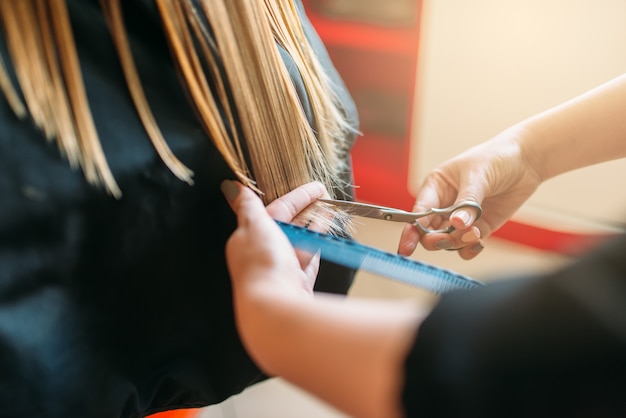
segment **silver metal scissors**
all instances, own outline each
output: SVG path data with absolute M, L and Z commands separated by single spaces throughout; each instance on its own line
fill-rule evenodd
M 419 219 L 433 215 L 441 215 L 447 218 L 454 212 L 462 208 L 470 208 L 476 210 L 476 221 L 482 214 L 482 208 L 478 203 L 471 201 L 460 201 L 450 207 L 444 208 L 433 208 L 420 212 L 410 212 L 392 208 L 350 201 L 329 199 L 318 199 L 318 201 L 330 204 L 338 207 L 353 215 L 357 216 L 396 222 L 404 222 L 414 225 L 425 233 L 450 233 L 455 229 L 452 225 L 439 229 L 430 229 L 423 226 L 418 222 Z

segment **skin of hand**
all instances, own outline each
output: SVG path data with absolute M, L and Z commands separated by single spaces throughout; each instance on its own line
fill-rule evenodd
M 457 229 L 450 234 L 423 234 L 414 226 L 405 227 L 399 242 L 398 254 L 411 255 L 420 241 L 427 250 L 448 249 L 457 249 L 461 258 L 470 259 L 478 255 L 484 246 L 484 239 L 506 222 L 532 194 L 543 181 L 575 169 L 611 160 L 626 157 L 626 75 L 622 75 L 571 100 L 512 126 L 485 143 L 475 146 L 439 166 L 427 175 L 418 193 L 415 208 L 421 210 L 431 207 L 446 207 L 462 200 L 470 200 L 482 205 L 483 213 L 481 218 L 475 221 L 476 214 L 471 211 L 458 210 L 450 217 L 450 221 Z M 434 218 L 433 224 L 436 228 L 440 221 Z
M 319 266 L 319 257 L 295 251 L 286 237 L 282 234 L 272 218 L 285 222 L 298 223 L 297 215 L 318 199 L 327 196 L 324 186 L 316 182 L 307 184 L 272 202 L 267 207 L 259 209 L 259 202 L 251 196 L 252 192 L 238 183 L 226 181 L 221 185 L 225 196 L 234 196 L 233 201 L 237 203 L 238 228 L 231 236 L 226 247 L 226 252 L 232 279 L 237 290 L 239 283 L 253 290 L 258 282 L 263 292 L 268 282 L 275 280 L 282 281 L 277 287 L 294 293 L 294 297 L 309 297 L 312 293 Z M 240 194 L 244 196 L 237 199 Z
M 237 216 L 238 227 L 226 244 L 226 259 L 232 282 L 236 324 L 244 345 L 255 362 L 269 375 L 280 376 L 354 417 L 399 417 L 403 415 L 401 404 L 405 358 L 413 342 L 419 325 L 428 312 L 427 308 L 421 308 L 413 301 L 368 300 L 313 293 L 311 289 L 320 257 L 298 255 L 269 213 L 285 222 L 303 223 L 298 214 L 325 194 L 325 189 L 318 182 L 302 186 L 264 208 L 260 199 L 249 189 L 236 182 L 226 181 L 222 185 L 223 192 Z
M 449 249 L 459 248 L 459 255 L 465 259 L 471 259 L 480 253 L 484 246 L 484 239 L 503 224 L 539 186 L 541 179 L 537 172 L 529 167 L 518 141 L 522 133 L 515 128 L 504 132 L 489 141 L 469 149 L 441 165 L 429 173 L 423 182 L 418 195 L 415 210 L 424 210 L 431 207 L 447 207 L 459 201 L 466 200 L 480 203 L 483 211 L 482 217 L 475 221 L 477 211 L 461 209 L 454 212 L 450 218 L 450 223 L 456 228 L 451 234 L 441 233 L 422 234 L 417 227 L 407 225 L 403 231 L 398 250 L 398 254 L 409 255 L 416 249 L 418 241 L 428 250 Z M 441 220 L 433 218 L 430 227 L 439 228 Z

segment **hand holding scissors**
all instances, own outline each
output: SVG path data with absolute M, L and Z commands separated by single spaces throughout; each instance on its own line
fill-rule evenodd
M 480 230 L 474 226 L 453 234 L 457 230 L 452 224 L 447 222 L 457 211 L 474 212 L 474 221 L 482 216 L 482 208 L 478 203 L 468 200 L 464 200 L 446 208 L 432 208 L 418 212 L 410 212 L 387 207 L 349 201 L 326 199 L 318 199 L 318 201 L 334 205 L 342 209 L 347 213 L 352 215 L 394 222 L 403 222 L 417 227 L 423 236 L 443 236 L 436 238 L 435 245 L 436 249 L 451 250 L 458 250 L 471 243 L 480 243 Z M 432 228 L 423 225 L 431 225 L 435 220 L 438 225 L 445 225 L 438 228 Z M 430 222 L 424 224 L 419 220 L 430 218 Z M 438 215 L 441 219 L 432 219 Z
M 457 230 L 449 220 L 462 212 L 470 213 L 471 222 L 475 222 L 482 214 L 482 206 L 472 200 L 462 200 L 447 208 L 432 208 L 417 212 L 410 212 L 387 207 L 349 201 L 326 199 L 317 199 L 319 201 L 334 205 L 352 215 L 394 222 L 404 222 L 415 227 L 423 237 L 427 237 L 433 248 L 427 249 L 452 250 L 459 250 L 459 254 L 464 258 L 471 258 L 467 253 L 475 255 L 474 247 L 480 247 L 479 252 L 483 247 L 481 240 L 481 232 L 477 227 L 470 224 L 464 229 Z M 409 252 L 398 250 L 401 255 L 409 255 L 416 248 L 412 247 Z M 432 229 L 430 225 L 438 225 Z

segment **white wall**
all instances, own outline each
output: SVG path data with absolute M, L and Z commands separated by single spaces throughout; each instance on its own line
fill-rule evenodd
M 525 118 L 571 98 L 626 71 L 626 0 L 424 0 L 416 102 L 416 120 L 411 154 L 412 164 L 410 188 L 416 190 L 424 174 L 436 165 L 470 146 L 488 139 L 503 129 Z M 626 219 L 626 161 L 621 160 L 576 171 L 546 182 L 516 216 L 525 220 L 532 216 L 533 222 L 543 223 L 557 213 L 561 221 L 570 215 L 577 228 L 585 228 L 591 225 L 619 222 Z

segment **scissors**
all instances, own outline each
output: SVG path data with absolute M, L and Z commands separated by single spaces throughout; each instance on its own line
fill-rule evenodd
M 395 222 L 404 222 L 417 226 L 423 233 L 450 233 L 455 229 L 452 225 L 439 229 L 430 229 L 425 227 L 418 222 L 419 219 L 433 215 L 442 215 L 448 218 L 454 212 L 462 208 L 472 208 L 476 210 L 476 219 L 480 218 L 482 212 L 482 208 L 478 203 L 468 200 L 460 201 L 450 207 L 444 208 L 433 208 L 420 212 L 410 212 L 392 208 L 350 201 L 330 199 L 318 199 L 318 201 L 330 204 L 345 210 L 347 213 L 363 217 L 383 220 Z

